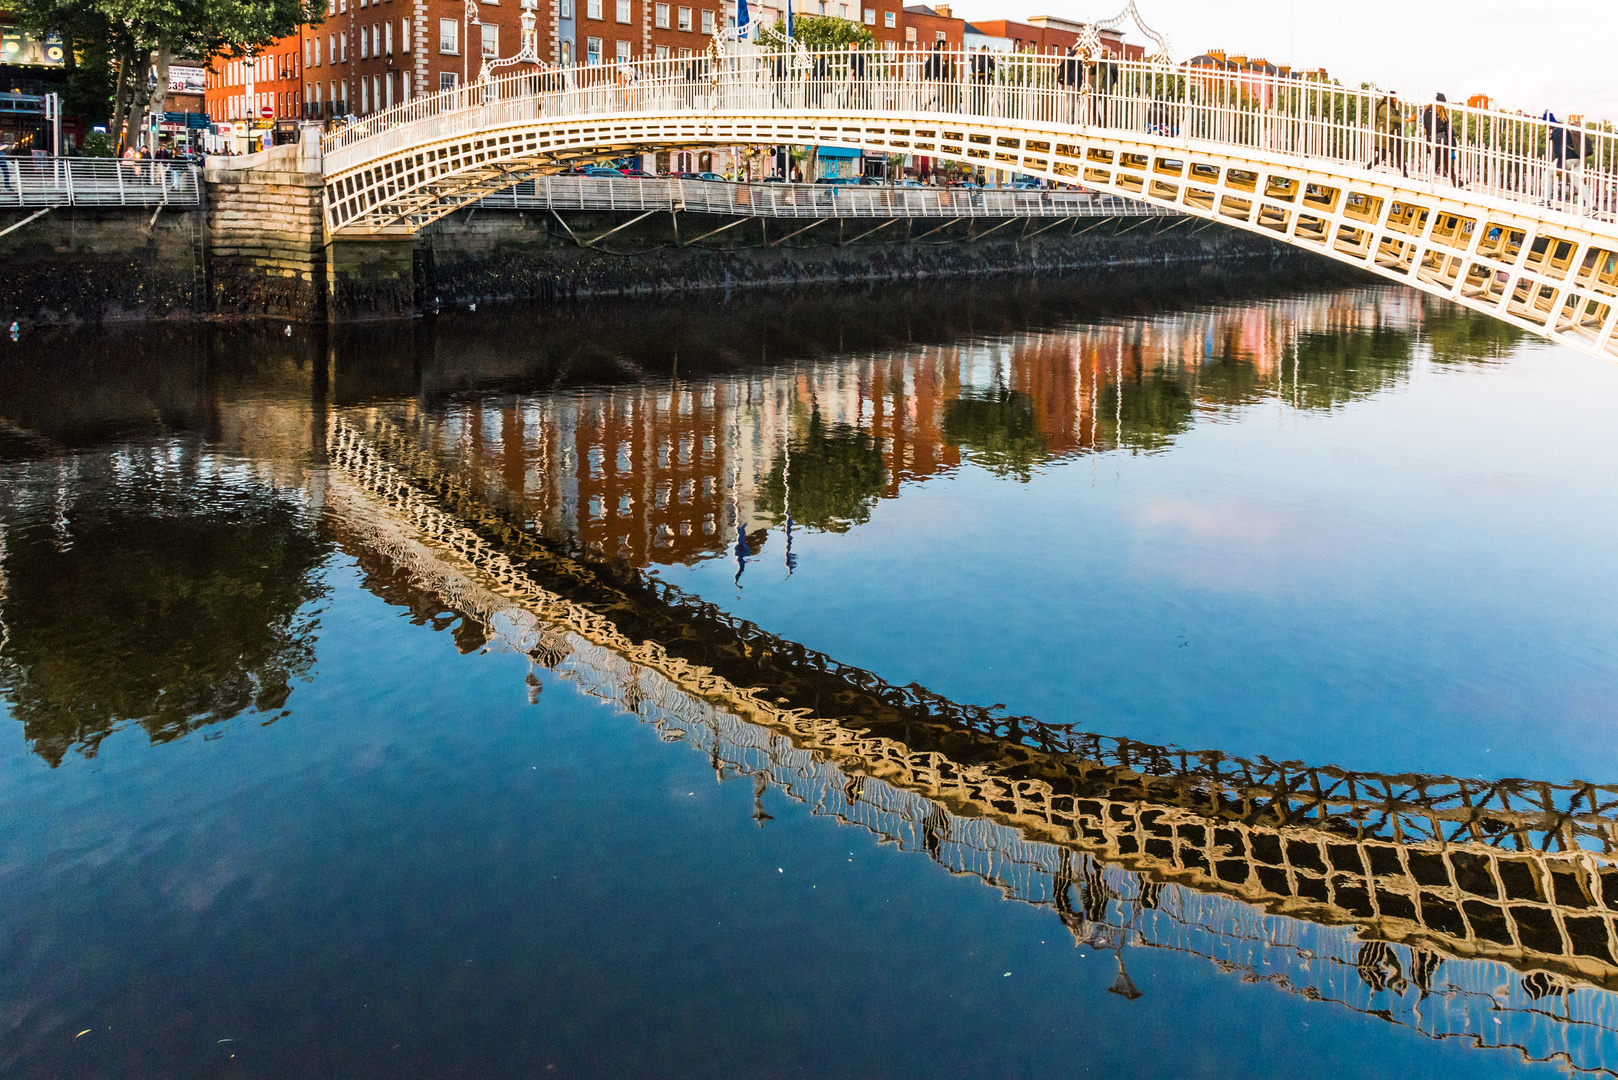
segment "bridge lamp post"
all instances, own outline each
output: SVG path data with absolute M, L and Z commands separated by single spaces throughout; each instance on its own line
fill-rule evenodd
M 463 15 L 463 40 L 461 46 L 463 58 L 463 76 L 462 87 L 466 85 L 469 79 L 470 31 L 470 26 L 474 24 L 481 24 L 481 20 L 477 5 L 477 0 L 466 0 Z

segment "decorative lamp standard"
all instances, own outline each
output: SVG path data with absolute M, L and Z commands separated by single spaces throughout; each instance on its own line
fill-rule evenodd
M 470 26 L 476 24 L 482 24 L 476 0 L 466 0 L 463 15 L 463 40 L 462 44 L 463 66 L 463 86 L 467 83 L 469 76 Z

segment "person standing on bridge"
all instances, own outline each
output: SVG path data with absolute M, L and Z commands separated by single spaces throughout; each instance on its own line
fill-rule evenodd
M 983 116 L 987 114 L 989 105 L 989 87 L 995 76 L 995 60 L 986 44 L 970 61 L 972 81 L 974 85 L 973 100 L 973 114 Z
M 1436 176 L 1450 177 L 1450 136 L 1451 126 L 1450 113 L 1446 106 L 1447 99 L 1443 93 L 1438 93 L 1434 104 L 1427 105 L 1422 112 L 1422 126 L 1425 139 L 1432 147 L 1434 170 Z
M 922 78 L 927 85 L 926 98 L 922 104 L 923 110 L 941 108 L 941 92 L 940 85 L 945 78 L 946 62 L 942 52 L 943 41 L 936 41 L 922 66 Z
M 1404 115 L 1402 106 L 1395 93 L 1391 92 L 1378 100 L 1375 109 L 1373 125 L 1375 144 L 1375 153 L 1367 168 L 1383 163 L 1398 166 L 1404 173 Z
M 1064 57 L 1057 64 L 1057 82 L 1060 89 L 1059 98 L 1061 105 L 1058 120 L 1070 124 L 1077 124 L 1079 112 L 1078 106 L 1083 84 L 1084 67 L 1076 43 L 1069 46 Z

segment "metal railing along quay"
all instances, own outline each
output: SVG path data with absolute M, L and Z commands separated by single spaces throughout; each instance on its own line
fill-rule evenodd
M 910 187 L 879 185 L 833 185 L 569 176 L 549 176 L 526 181 L 482 199 L 477 206 L 495 209 L 529 209 L 691 212 L 733 216 L 788 218 L 950 218 L 1178 216 L 1171 210 L 1110 195 L 1070 190 Z
M 172 160 L 49 157 L 19 158 L 0 157 L 0 207 L 101 206 L 155 207 L 160 206 L 197 206 L 201 204 L 200 168 L 191 162 Z

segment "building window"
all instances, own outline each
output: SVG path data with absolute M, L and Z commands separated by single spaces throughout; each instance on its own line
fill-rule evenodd
M 678 10 L 678 29 L 689 33 L 692 29 L 692 8 L 688 7 L 680 7 Z
M 704 10 L 701 14 L 701 33 L 712 36 L 715 31 L 715 12 L 711 10 Z
M 616 0 L 616 22 L 626 24 L 631 23 L 631 0 Z
M 439 49 L 440 53 L 453 55 L 458 53 L 458 31 L 459 25 L 456 19 L 440 19 L 440 44 Z
M 441 91 L 446 90 L 453 90 L 456 86 L 457 78 L 455 72 L 441 72 L 439 78 L 439 87 Z
M 655 27 L 662 29 L 669 29 L 671 25 L 670 18 L 670 5 L 666 3 L 657 3 L 655 6 Z
M 573 62 L 573 43 L 565 39 L 561 44 L 560 62 L 564 65 L 571 65 Z
M 941 43 L 947 41 L 946 31 L 935 31 L 935 41 Z
M 689 58 L 693 55 L 691 48 L 679 48 L 677 56 L 682 59 Z
M 401 18 L 400 31 L 400 52 L 407 55 L 411 50 L 409 22 L 409 18 Z
M 560 7 L 560 18 L 566 19 L 570 19 L 574 17 L 574 9 L 573 0 L 561 0 Z
M 863 9 L 864 23 L 872 26 L 876 25 L 876 10 L 867 8 Z
M 619 62 L 629 62 L 631 55 L 631 43 L 623 40 L 616 41 L 616 57 Z
M 896 27 L 896 12 L 889 11 L 884 13 L 884 26 L 891 29 Z
M 599 20 L 603 18 L 603 13 L 602 0 L 587 0 L 587 17 L 593 19 Z
M 498 38 L 499 34 L 499 26 L 495 24 L 480 23 L 481 34 L 482 56 L 487 57 L 499 57 L 499 52 Z
M 602 39 L 598 37 L 591 37 L 587 39 L 587 63 L 593 65 L 600 64 L 602 56 Z
M 908 43 L 916 43 L 918 39 L 917 36 L 917 29 L 913 26 L 907 26 L 905 29 L 905 41 Z
M 669 50 L 667 46 L 660 45 L 655 47 L 654 52 L 654 58 L 658 60 L 667 60 L 669 57 Z

